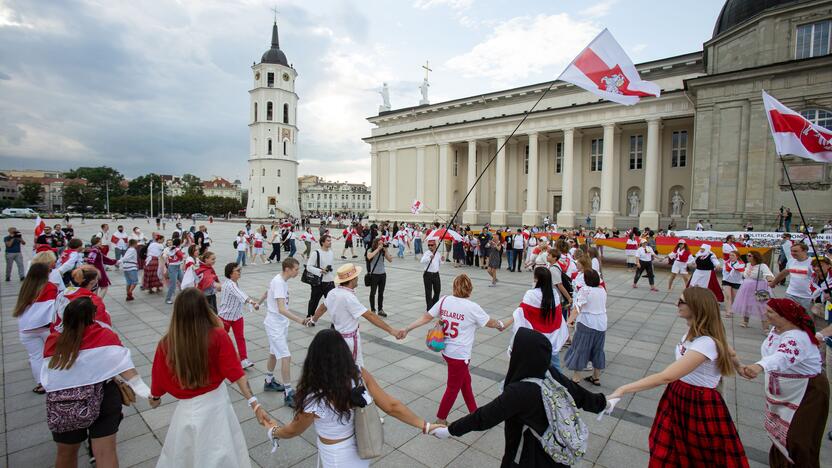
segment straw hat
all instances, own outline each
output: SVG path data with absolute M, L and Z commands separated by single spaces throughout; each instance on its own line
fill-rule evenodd
M 358 277 L 362 271 L 362 268 L 356 266 L 352 263 L 346 263 L 338 268 L 336 272 L 336 277 L 333 282 L 337 284 L 342 284 L 348 282 L 353 279 Z

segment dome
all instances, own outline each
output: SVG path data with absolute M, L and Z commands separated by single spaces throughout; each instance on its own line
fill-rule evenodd
M 724 5 L 715 24 L 713 35 L 715 37 L 750 19 L 763 11 L 781 6 L 800 2 L 805 0 L 727 0 Z
M 271 48 L 264 53 L 261 58 L 261 63 L 278 64 L 289 67 L 288 61 L 284 52 L 280 50 L 279 45 L 278 28 L 276 22 L 273 25 Z

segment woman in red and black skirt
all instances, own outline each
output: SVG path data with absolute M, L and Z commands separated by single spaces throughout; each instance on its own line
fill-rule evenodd
M 749 467 L 743 446 L 722 395 L 716 389 L 722 376 L 731 376 L 740 364 L 727 342 L 716 299 L 709 289 L 698 287 L 691 287 L 684 290 L 677 304 L 679 316 L 687 321 L 689 328 L 676 347 L 676 361 L 662 371 L 616 389 L 607 399 L 619 398 L 624 395 L 651 389 L 661 385 L 667 385 L 659 404 L 649 437 L 650 467 L 683 466 Z
M 154 240 L 147 245 L 146 254 L 146 259 L 143 271 L 142 288 L 149 293 L 157 292 L 161 291 L 163 286 L 161 278 L 159 275 L 159 262 L 164 249 L 164 236 L 158 235 L 154 235 Z

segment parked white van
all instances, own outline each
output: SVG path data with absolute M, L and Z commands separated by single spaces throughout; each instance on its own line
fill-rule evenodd
M 7 208 L 2 211 L 2 215 L 12 217 L 35 217 L 38 213 L 30 208 Z

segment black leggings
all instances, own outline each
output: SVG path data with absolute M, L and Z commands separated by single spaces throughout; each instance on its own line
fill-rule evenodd
M 637 284 L 643 272 L 647 276 L 649 284 L 652 286 L 654 285 L 654 280 L 653 265 L 652 261 L 648 262 L 639 260 L 638 267 L 635 273 L 633 283 Z
M 274 259 L 278 262 L 280 262 L 280 243 L 271 243 L 273 249 L 268 259 L 268 260 L 272 260 Z
M 308 305 L 307 317 L 313 316 L 318 306 L 319 302 L 322 297 L 326 297 L 330 290 L 334 289 L 334 282 L 323 282 L 318 286 L 312 286 L 310 299 Z
M 375 312 L 383 309 L 384 292 L 386 284 L 386 273 L 382 273 L 380 274 L 372 274 L 371 277 L 369 302 L 370 300 L 371 311 Z M 378 309 L 376 309 L 375 304 L 376 292 L 378 295 Z
M 426 311 L 431 309 L 435 303 L 439 300 L 441 285 L 439 272 L 424 272 L 423 276 L 426 304 Z

